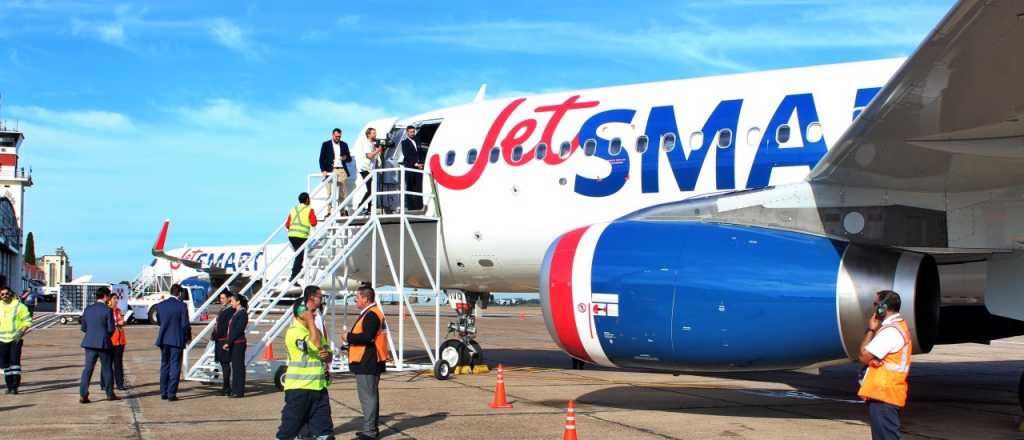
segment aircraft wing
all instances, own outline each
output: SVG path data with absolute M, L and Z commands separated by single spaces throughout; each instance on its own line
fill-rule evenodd
M 809 181 L 859 187 L 928 192 L 963 192 L 1012 187 L 1024 184 L 1024 2 L 1016 0 L 961 0 L 943 19 L 809 175 Z

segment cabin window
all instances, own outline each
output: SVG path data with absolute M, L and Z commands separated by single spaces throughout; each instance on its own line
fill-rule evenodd
M 619 155 L 622 150 L 622 141 L 620 137 L 615 137 L 609 142 L 608 151 L 611 156 L 615 156 Z
M 591 138 L 586 140 L 584 144 L 584 154 L 587 156 L 593 156 L 596 152 L 597 143 L 595 139 Z
M 545 143 L 541 143 L 536 146 L 535 152 L 535 156 L 537 160 L 543 160 L 545 157 L 547 153 L 548 147 Z
M 776 138 L 778 144 L 783 144 L 789 141 L 791 136 L 791 130 L 790 125 L 784 124 L 777 127 Z
M 522 145 L 516 145 L 513 149 L 511 154 L 511 158 L 512 162 L 517 162 L 521 160 L 523 155 L 523 149 Z
M 478 156 L 478 152 L 475 148 L 468 151 L 467 156 L 467 162 L 469 165 L 473 165 L 477 160 Z
M 560 147 L 560 151 L 559 153 L 560 157 L 565 158 L 569 156 L 572 150 L 572 144 L 568 141 L 566 141 L 561 143 Z
M 493 147 L 490 151 L 489 158 L 489 162 L 492 163 L 496 163 L 499 159 L 501 155 L 500 148 L 501 147 Z
M 761 129 L 757 127 L 753 127 L 748 130 L 746 143 L 747 142 L 748 146 L 754 147 L 759 145 L 761 136 Z
M 718 132 L 718 147 L 724 149 L 729 148 L 732 144 L 733 133 L 731 129 L 723 129 Z
M 456 155 L 455 151 L 448 151 L 446 155 L 446 159 L 445 162 L 447 166 L 452 166 L 455 162 Z
M 662 135 L 661 142 L 661 147 L 663 151 L 668 152 L 672 151 L 676 146 L 676 135 L 673 133 L 666 133 Z
M 638 136 L 635 149 L 637 153 L 643 154 L 647 151 L 649 143 L 649 139 L 646 135 Z
M 690 142 L 691 148 L 690 146 L 691 151 L 695 151 L 703 148 L 704 138 L 702 131 L 695 131 L 690 136 Z
M 813 122 L 808 125 L 806 131 L 806 135 L 807 141 L 811 143 L 815 143 L 820 142 L 823 138 L 823 130 L 822 125 L 818 122 Z

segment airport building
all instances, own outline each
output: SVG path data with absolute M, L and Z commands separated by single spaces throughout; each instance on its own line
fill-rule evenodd
M 0 284 L 7 285 L 16 290 L 21 290 L 23 281 L 23 249 L 22 237 L 24 214 L 24 201 L 25 189 L 32 185 L 31 175 L 23 167 L 19 167 L 19 152 L 24 137 L 23 133 L 6 125 L 0 120 Z
M 60 283 L 71 282 L 73 274 L 70 259 L 63 247 L 58 247 L 54 255 L 43 255 L 42 260 L 41 267 L 44 273 L 46 282 L 46 287 L 57 287 Z

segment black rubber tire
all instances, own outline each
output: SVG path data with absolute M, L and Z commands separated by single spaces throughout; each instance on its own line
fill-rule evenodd
M 149 324 L 156 325 L 158 325 L 158 321 L 155 307 L 151 307 L 148 312 L 148 320 Z
M 453 369 L 447 361 L 439 359 L 435 364 L 433 371 L 434 377 L 439 380 L 447 380 L 451 377 Z
M 444 360 L 448 361 L 449 365 L 454 368 L 468 364 L 469 360 L 468 352 L 461 340 L 454 339 L 450 339 L 443 342 L 439 350 L 440 356 L 440 360 Z M 451 359 L 448 359 L 445 355 L 446 349 L 447 351 L 454 350 L 458 353 L 458 360 L 456 365 L 451 365 Z
M 66 316 L 62 316 L 59 320 L 60 324 L 65 325 L 67 325 L 69 321 L 69 320 Z
M 281 365 L 276 369 L 274 376 L 274 384 L 275 388 L 279 391 L 284 391 L 284 382 L 285 378 L 284 377 L 287 371 L 287 365 Z
M 467 347 L 467 357 L 469 358 L 469 362 L 473 365 L 479 365 L 483 364 L 483 352 L 481 347 L 479 343 L 472 339 L 469 343 L 469 347 Z

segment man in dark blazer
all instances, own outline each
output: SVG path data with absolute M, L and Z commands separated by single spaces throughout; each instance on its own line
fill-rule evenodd
M 338 128 L 333 128 L 331 139 L 322 143 L 319 158 L 319 164 L 322 175 L 325 179 L 333 173 L 337 181 L 337 191 L 336 198 L 337 202 L 342 202 L 347 195 L 347 186 L 350 173 L 348 168 L 351 161 L 351 154 L 347 143 L 341 140 L 342 130 Z M 334 188 L 328 186 L 327 193 L 329 200 Z
M 406 129 L 406 136 L 401 143 L 401 147 L 403 156 L 402 165 L 406 168 L 414 168 L 419 170 L 423 170 L 423 164 L 420 158 L 419 150 L 415 140 L 416 128 L 409 125 Z M 405 191 L 418 193 L 422 192 L 422 173 L 411 171 L 405 171 Z M 408 194 L 405 197 L 405 206 L 406 210 L 419 210 L 423 208 L 422 196 L 418 195 Z
M 110 289 L 106 287 L 100 287 L 96 293 L 96 302 L 86 307 L 80 320 L 80 328 L 85 335 L 80 345 L 85 351 L 85 362 L 80 381 L 80 403 L 90 403 L 88 391 L 96 361 L 99 360 L 101 365 L 101 386 L 105 392 L 108 400 L 119 400 L 113 390 L 112 349 L 113 349 L 111 337 L 115 329 L 113 313 L 106 303 L 111 293 Z
M 160 386 L 161 400 L 176 401 L 181 370 L 182 352 L 192 338 L 190 322 L 187 307 L 181 299 L 182 287 L 175 283 L 170 290 L 171 297 L 155 305 L 159 326 L 158 336 L 155 345 L 161 349 Z

